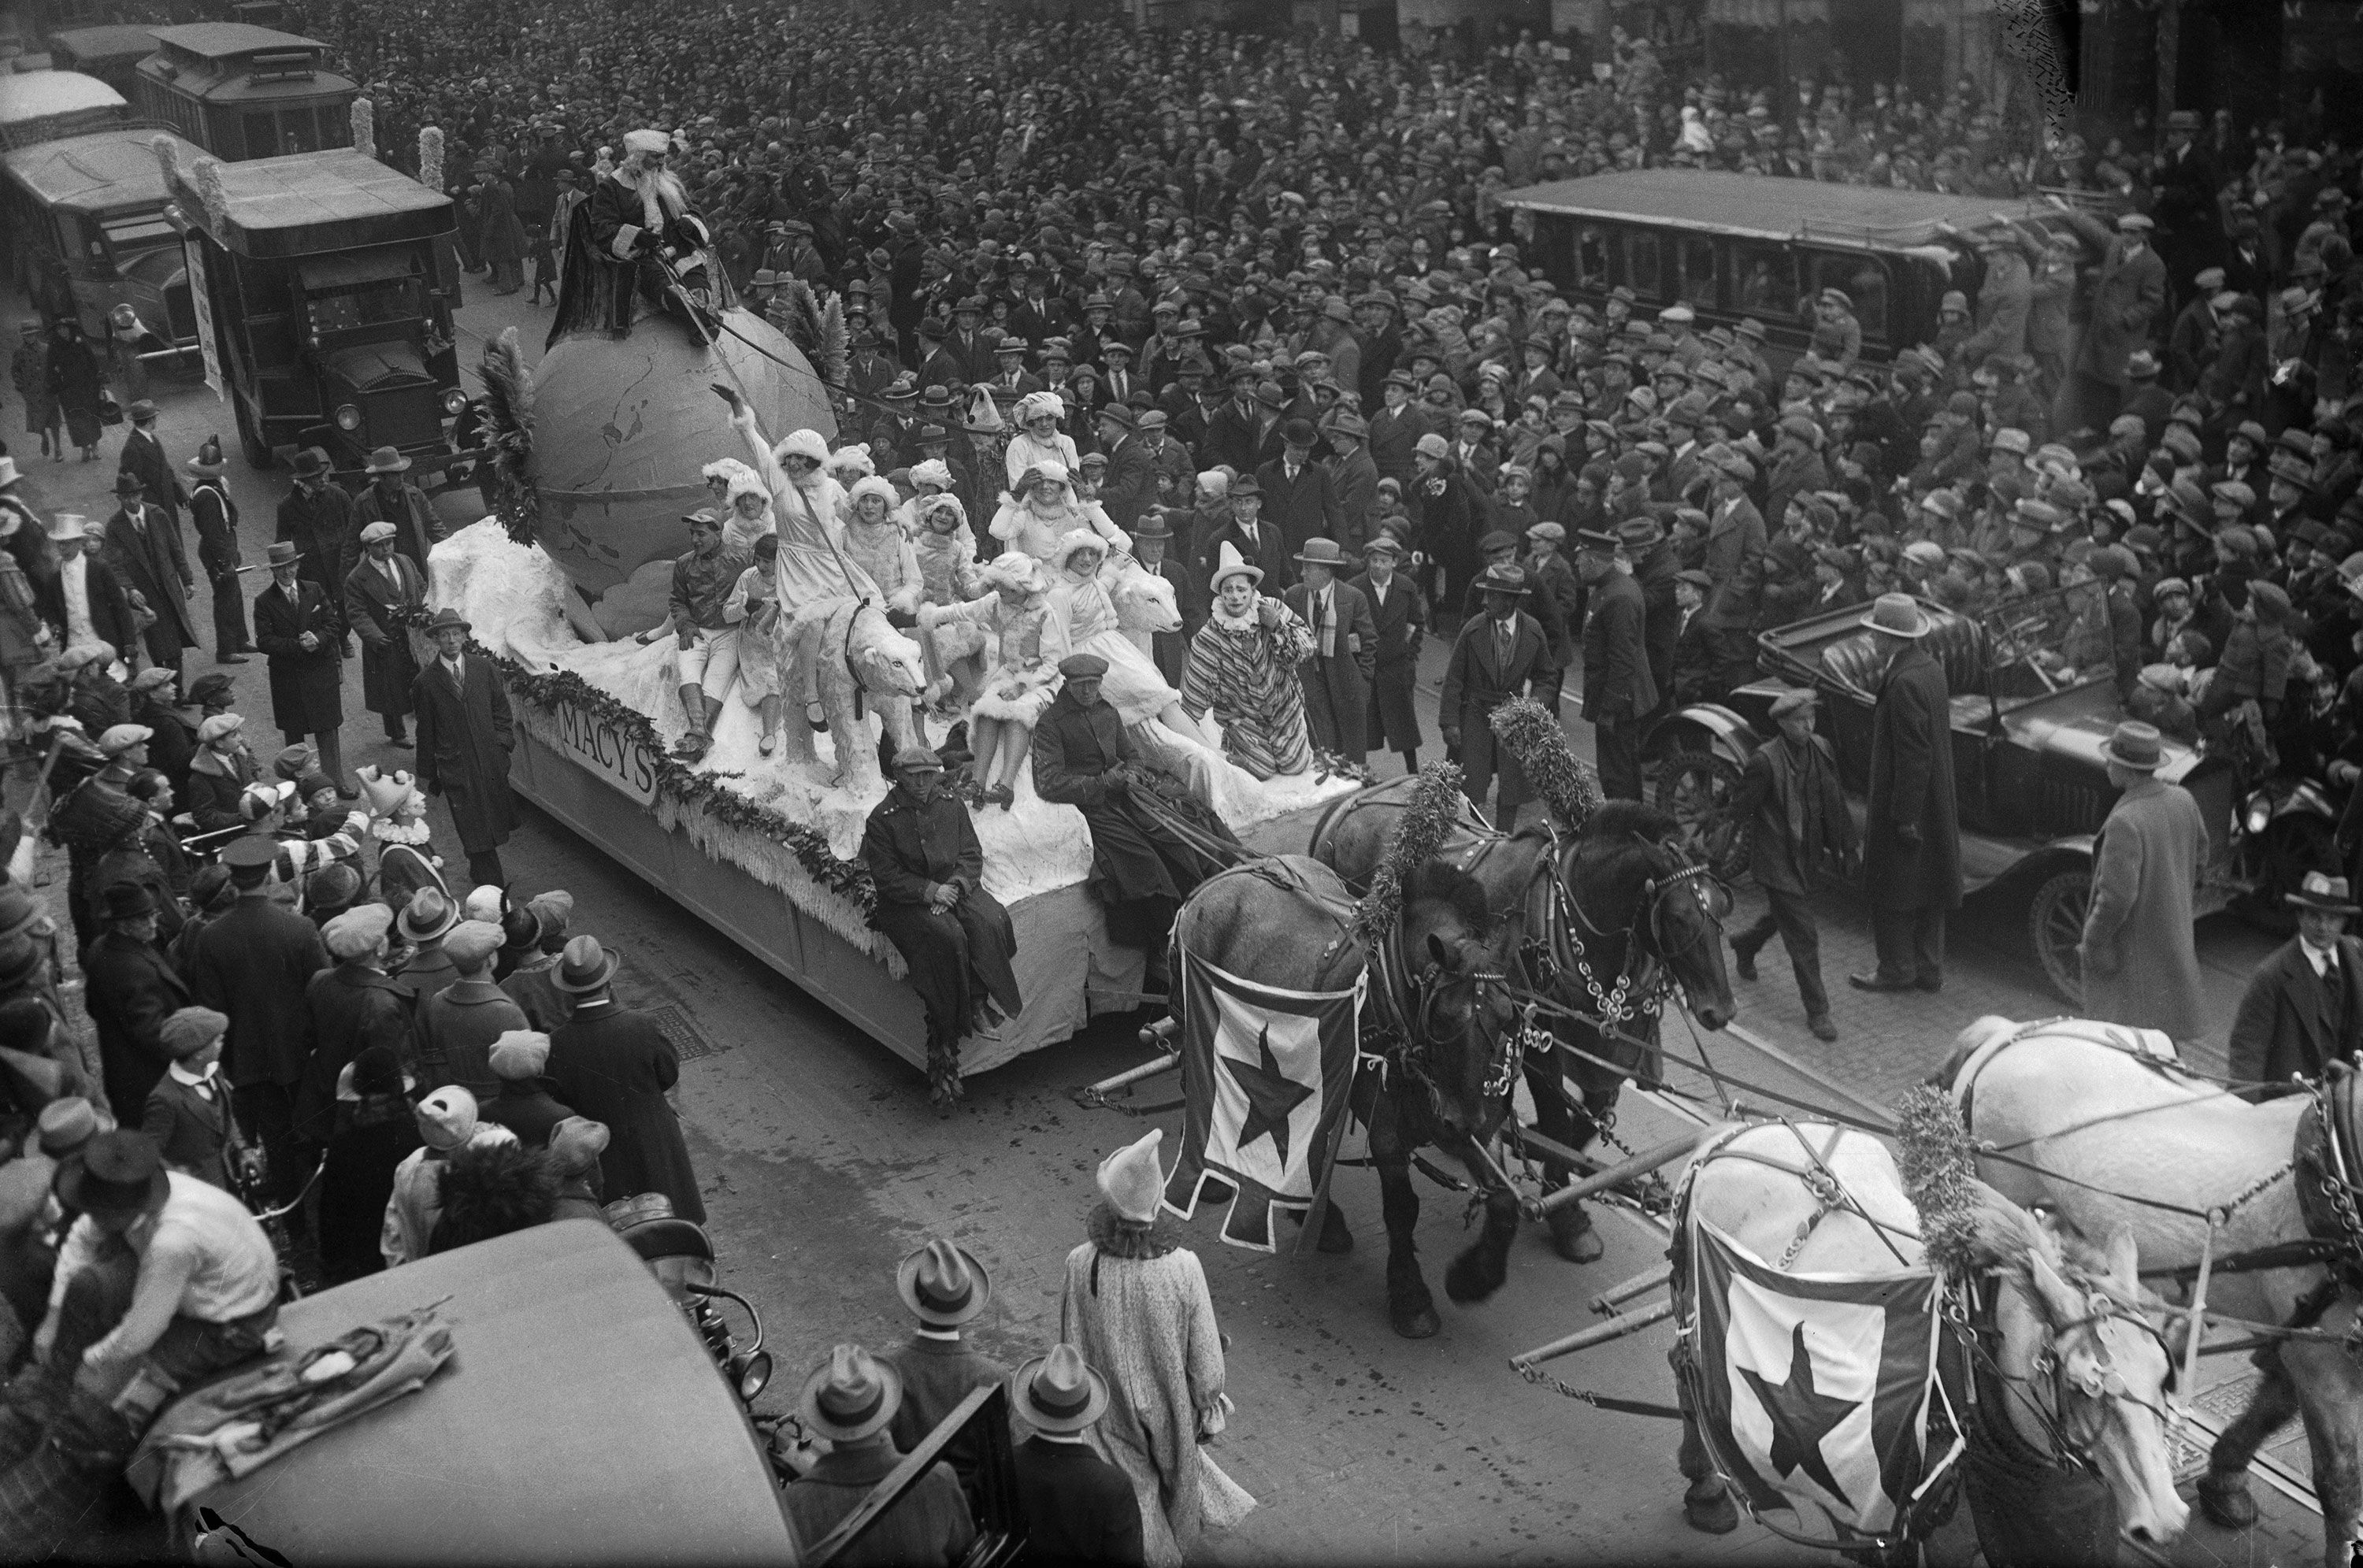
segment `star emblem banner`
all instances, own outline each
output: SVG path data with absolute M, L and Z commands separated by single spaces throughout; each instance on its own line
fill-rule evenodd
M 1345 1111 L 1354 1065 L 1364 981 L 1343 992 L 1301 992 L 1258 986 L 1184 953 L 1180 955 L 1181 1038 L 1186 1118 L 1182 1147 L 1166 1188 L 1165 1207 L 1188 1219 L 1201 1201 L 1232 1200 L 1220 1236 L 1228 1244 L 1262 1252 L 1276 1251 L 1277 1214 L 1307 1210 L 1326 1172 L 1337 1118 Z
M 1922 1477 L 1938 1331 L 1938 1280 L 1928 1270 L 1859 1276 L 1782 1274 L 1694 1216 L 1689 1230 L 1695 1272 L 1697 1388 L 1702 1397 L 1701 1421 L 1721 1469 L 1760 1508 L 1819 1509 L 1836 1525 L 1869 1534 L 1887 1530 Z

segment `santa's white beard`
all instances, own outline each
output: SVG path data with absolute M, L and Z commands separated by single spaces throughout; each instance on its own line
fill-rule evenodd
M 617 172 L 618 179 L 639 195 L 642 206 L 642 226 L 653 233 L 661 234 L 668 220 L 678 216 L 688 208 L 687 193 L 678 175 L 668 169 L 650 171 L 636 159 L 627 161 Z

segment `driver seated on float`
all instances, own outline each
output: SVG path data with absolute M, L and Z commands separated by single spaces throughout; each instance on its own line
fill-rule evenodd
M 712 316 L 717 305 L 709 268 L 711 234 L 679 176 L 665 166 L 675 143 L 666 132 L 644 128 L 626 134 L 623 163 L 601 177 L 567 231 L 567 248 L 551 342 L 568 331 L 596 328 L 621 336 L 633 325 L 635 298 L 687 324 L 704 341 L 713 338 Z

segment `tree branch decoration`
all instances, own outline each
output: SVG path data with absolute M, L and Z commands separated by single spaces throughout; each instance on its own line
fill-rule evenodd
M 150 138 L 149 144 L 158 162 L 166 189 L 170 192 L 179 176 L 176 139 L 169 133 L 159 131 Z
M 1423 767 L 1413 796 L 1367 893 L 1357 905 L 1351 928 L 1357 938 L 1371 943 L 1392 933 L 1400 918 L 1404 881 L 1438 853 L 1459 820 L 1463 775 L 1456 764 L 1437 760 Z
M 1976 1263 L 1977 1211 L 1980 1201 L 1971 1144 L 1953 1099 L 1943 1090 L 1925 1084 L 1909 1089 L 1898 1103 L 1898 1165 L 1907 1193 L 1918 1211 L 1925 1253 L 1931 1264 L 1947 1275 L 1965 1275 Z
M 481 365 L 494 481 L 485 491 L 505 532 L 516 544 L 534 546 L 538 519 L 538 491 L 529 478 L 535 389 L 532 373 L 526 364 L 515 326 L 485 343 Z
M 1591 814 L 1603 801 L 1595 772 L 1574 756 L 1558 718 L 1532 698 L 1518 698 L 1494 710 L 1490 719 L 1491 727 L 1503 746 L 1519 761 L 1530 786 L 1559 819 L 1576 834 L 1583 833 Z
M 650 718 L 569 670 L 538 671 L 470 639 L 467 649 L 499 671 L 513 692 L 545 711 L 569 705 L 598 723 L 612 726 L 624 738 L 645 748 L 655 777 L 657 792 L 682 807 L 704 812 L 724 824 L 760 834 L 786 846 L 807 875 L 867 917 L 875 905 L 875 889 L 866 866 L 859 860 L 839 860 L 831 852 L 825 834 L 730 790 L 721 776 L 697 772 L 671 756 Z M 424 607 L 399 612 L 404 623 L 423 629 L 433 617 Z
M 365 96 L 353 101 L 349 107 L 349 117 L 352 149 L 365 156 L 374 160 L 377 156 L 374 130 L 373 102 Z
M 439 193 L 444 191 L 444 170 L 445 138 L 439 127 L 427 126 L 420 130 L 418 138 L 419 183 Z

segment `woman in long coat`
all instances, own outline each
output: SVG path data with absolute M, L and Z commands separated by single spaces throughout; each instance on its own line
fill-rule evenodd
M 48 390 L 64 416 L 69 436 L 82 450 L 83 461 L 94 460 L 101 434 L 100 405 L 105 372 L 76 320 L 66 319 L 55 323 L 47 358 Z

